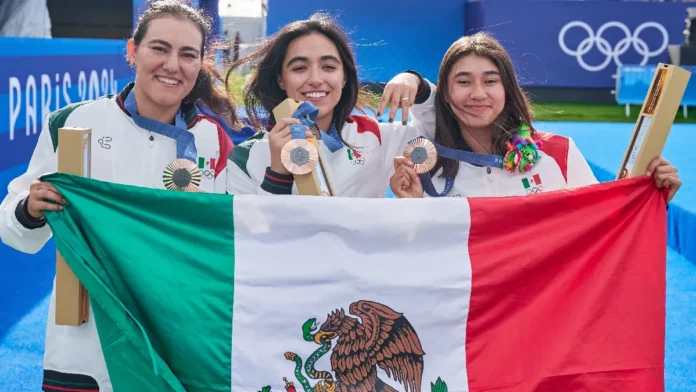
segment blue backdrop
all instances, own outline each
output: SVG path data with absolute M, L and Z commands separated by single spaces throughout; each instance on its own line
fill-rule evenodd
M 683 44 L 685 9 L 695 4 L 689 3 L 599 1 L 531 1 L 487 0 L 466 4 L 466 32 L 473 32 L 481 28 L 498 38 L 509 52 L 515 63 L 518 74 L 525 86 L 601 88 L 613 88 L 616 82 L 612 78 L 619 64 L 655 64 L 668 61 L 667 44 Z
M 639 66 L 631 65 L 629 66 L 624 66 L 619 69 L 619 77 L 617 80 L 616 99 L 618 104 L 629 104 L 642 105 L 647 95 L 656 70 L 656 66 Z M 696 75 L 696 66 L 680 66 L 684 69 L 692 73 L 692 74 L 681 102 L 683 105 L 692 106 L 696 106 Z
M 332 14 L 349 34 L 355 48 L 359 69 L 360 78 L 364 82 L 387 82 L 395 75 L 407 69 L 416 69 L 432 81 L 436 81 L 440 62 L 448 47 L 464 33 L 464 0 L 438 0 L 426 2 L 419 0 L 404 0 L 397 2 L 362 0 L 304 0 L 300 1 L 272 0 L 268 4 L 267 31 L 269 35 L 276 32 L 285 25 L 293 21 L 307 18 L 316 11 L 325 11 Z
M 1 37 L 0 42 L 0 60 L 3 65 L 0 69 L 0 172 L 27 162 L 32 154 L 45 117 L 48 113 L 78 101 L 96 98 L 103 95 L 118 93 L 133 77 L 133 72 L 125 60 L 125 41 L 85 39 L 42 39 Z

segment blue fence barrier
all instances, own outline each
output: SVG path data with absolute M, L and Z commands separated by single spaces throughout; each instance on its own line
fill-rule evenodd
M 656 71 L 656 66 L 649 66 L 627 65 L 619 68 L 616 81 L 616 100 L 619 105 L 642 105 L 648 93 L 653 78 Z M 680 66 L 684 69 L 692 73 L 692 74 L 681 102 L 681 105 L 690 106 L 696 106 L 696 75 L 696 66 Z
M 486 0 L 466 4 L 466 31 L 471 34 L 480 28 L 494 35 L 506 47 L 515 63 L 517 73 L 525 86 L 536 87 L 589 88 L 614 88 L 616 81 L 612 78 L 621 64 L 632 64 L 647 65 L 668 62 L 667 45 L 679 45 L 683 43 L 685 11 L 692 3 L 588 1 L 528 1 Z

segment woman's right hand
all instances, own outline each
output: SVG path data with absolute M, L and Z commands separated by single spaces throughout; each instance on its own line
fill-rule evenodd
M 271 130 L 268 136 L 270 152 L 270 169 L 274 172 L 280 174 L 291 174 L 282 163 L 281 156 L 281 152 L 286 143 L 292 140 L 290 129 L 290 124 L 300 124 L 300 120 L 293 118 L 284 118 L 279 120 L 275 126 Z M 312 133 L 306 128 L 306 137 L 309 138 L 314 137 Z
M 59 211 L 63 209 L 62 205 L 67 202 L 62 195 L 52 184 L 44 182 L 36 181 L 30 187 L 30 192 L 27 201 L 27 210 L 32 217 L 36 219 L 40 219 L 44 217 L 44 211 Z M 50 200 L 58 204 L 49 203 Z
M 423 188 L 419 176 L 414 169 L 414 165 L 408 156 L 403 157 L 396 157 L 394 160 L 395 173 L 390 180 L 390 187 L 395 196 L 399 198 L 423 198 L 424 194 Z
M 390 80 L 385 87 L 384 91 L 380 100 L 377 115 L 379 118 L 389 105 L 390 109 L 388 118 L 390 123 L 394 120 L 398 109 L 402 108 L 402 125 L 406 125 L 408 121 L 409 106 L 414 105 L 420 82 L 420 77 L 410 73 L 401 73 Z

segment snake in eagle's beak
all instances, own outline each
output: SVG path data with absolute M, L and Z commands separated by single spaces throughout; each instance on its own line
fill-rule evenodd
M 325 341 L 329 341 L 337 336 L 337 334 L 333 332 L 328 332 L 320 330 L 320 331 L 315 334 L 314 337 L 314 342 L 318 344 L 318 345 L 322 345 Z

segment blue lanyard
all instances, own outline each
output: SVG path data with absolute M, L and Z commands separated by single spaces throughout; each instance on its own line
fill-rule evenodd
M 194 136 L 188 129 L 180 108 L 175 117 L 175 125 L 168 124 L 160 121 L 144 117 L 138 114 L 135 97 L 133 88 L 129 93 L 123 105 L 138 126 L 147 130 L 176 140 L 177 148 L 177 158 L 190 160 L 195 163 L 197 162 L 197 153 Z
M 499 168 L 503 168 L 503 156 L 492 154 L 486 154 L 452 149 L 433 142 L 439 158 L 441 157 L 480 166 L 485 166 Z M 444 197 L 452 190 L 454 183 L 454 178 L 445 178 L 445 190 L 441 194 L 436 191 L 432 182 L 432 177 L 430 173 L 423 173 L 419 175 L 424 190 L 430 197 Z
M 294 119 L 299 119 L 302 125 L 294 124 L 290 126 L 291 132 L 292 139 L 305 139 L 305 131 L 304 127 L 313 128 L 319 111 L 311 102 L 305 101 L 296 109 L 292 116 Z M 324 131 L 319 130 L 324 144 L 332 153 L 339 150 L 344 146 L 339 136 L 335 125 L 332 123 L 330 128 L 326 134 Z

